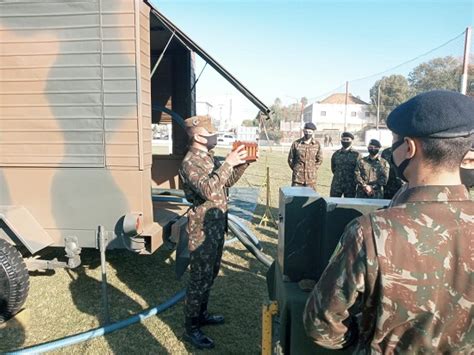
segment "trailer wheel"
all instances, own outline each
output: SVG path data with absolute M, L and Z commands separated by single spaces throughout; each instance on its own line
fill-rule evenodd
M 0 323 L 5 321 L 17 313 L 23 305 L 27 297 L 29 289 L 29 274 L 25 263 L 19 251 L 9 243 L 2 239 L 0 239 Z

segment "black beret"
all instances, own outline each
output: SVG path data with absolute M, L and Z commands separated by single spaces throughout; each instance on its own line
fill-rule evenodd
M 354 135 L 352 133 L 348 132 L 343 132 L 341 136 L 341 138 L 347 137 L 353 139 L 354 139 Z
M 456 137 L 467 136 L 474 133 L 474 99 L 456 92 L 437 90 L 418 95 L 400 105 L 391 112 L 387 119 L 387 127 L 399 136 L 418 137 L 449 138 Z
M 376 147 L 381 148 L 381 144 L 378 140 L 374 139 L 372 139 L 370 140 L 368 145 L 372 145 Z
M 304 129 L 316 130 L 316 126 L 315 124 L 311 122 L 307 122 L 306 124 L 305 122 Z

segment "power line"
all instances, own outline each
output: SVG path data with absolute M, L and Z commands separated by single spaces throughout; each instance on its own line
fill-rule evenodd
M 456 40 L 465 34 L 465 30 L 462 33 L 442 44 L 424 53 L 417 56 L 417 57 L 413 58 L 395 66 L 380 72 L 360 78 L 348 81 L 351 82 L 359 81 L 382 75 L 383 74 L 396 69 L 419 59 L 439 49 Z
M 399 68 L 403 66 L 419 59 L 443 47 L 456 40 L 460 37 L 464 35 L 466 31 L 464 30 L 463 32 L 457 35 L 453 38 L 434 48 L 426 52 L 415 57 L 390 68 L 377 73 L 373 74 L 363 77 L 357 79 L 349 80 L 349 83 L 351 83 L 368 79 L 378 76 Z M 344 83 L 325 93 L 308 99 L 308 102 L 313 101 L 321 97 L 326 96 L 330 94 L 343 87 L 344 87 Z

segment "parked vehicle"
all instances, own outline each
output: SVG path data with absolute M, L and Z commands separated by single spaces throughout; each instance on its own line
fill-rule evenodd
M 232 134 L 224 134 L 220 136 L 219 136 L 217 140 L 218 144 L 221 145 L 231 145 L 236 141 L 236 137 Z

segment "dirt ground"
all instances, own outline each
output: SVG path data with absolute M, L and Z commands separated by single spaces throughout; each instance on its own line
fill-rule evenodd
M 83 265 L 77 269 L 30 273 L 31 290 L 24 309 L 18 316 L 0 327 L 0 352 L 26 347 L 85 331 L 102 325 L 100 257 L 98 250 L 84 250 L 82 255 Z M 268 300 L 265 277 L 266 269 L 239 242 L 226 247 L 222 268 L 211 293 L 210 310 L 224 314 L 227 321 L 223 326 L 205 328 L 205 332 L 217 342 L 214 353 L 227 354 L 260 354 L 261 342 L 261 306 Z M 110 308 L 111 321 L 119 321 L 148 308 L 158 305 L 185 287 L 187 274 L 181 281 L 176 279 L 174 270 L 175 254 L 163 248 L 151 256 L 140 256 L 121 249 L 107 252 Z M 59 350 L 55 353 L 79 354 L 128 353 L 183 354 L 192 353 L 196 351 L 181 341 L 183 314 L 182 302 L 174 307 L 141 323 L 96 339 Z M 270 173 L 270 200 L 272 215 L 277 217 L 279 187 L 290 185 L 291 174 L 286 162 L 287 152 L 278 148 L 271 151 L 262 151 L 259 161 L 251 165 L 237 185 L 260 187 L 259 201 L 251 227 L 261 241 L 265 253 L 272 258 L 276 258 L 277 232 L 275 226 L 257 227 L 265 208 L 265 179 L 267 166 Z M 331 175 L 329 168 L 329 157 L 328 153 L 319 175 L 319 190 L 324 195 L 328 194 Z M 61 250 L 49 250 L 48 254 L 61 258 L 63 254 Z M 216 154 L 224 156 L 228 150 L 219 148 Z

